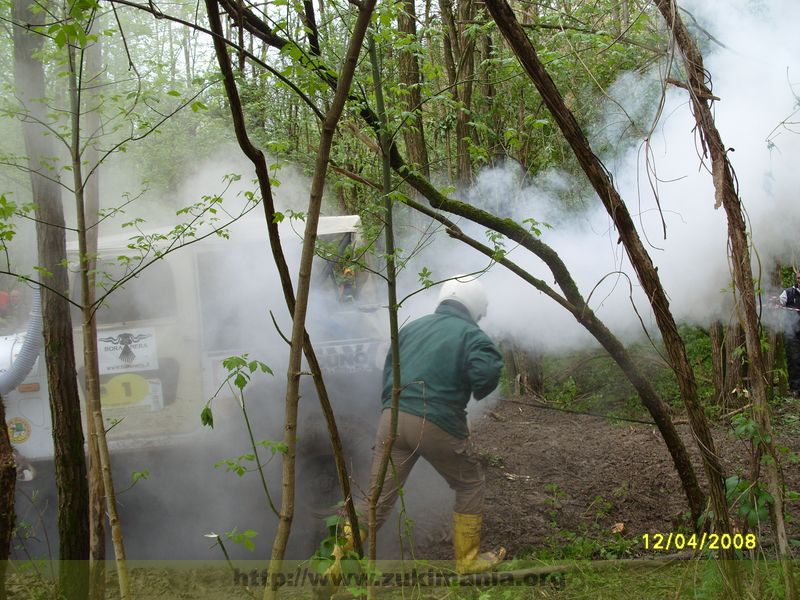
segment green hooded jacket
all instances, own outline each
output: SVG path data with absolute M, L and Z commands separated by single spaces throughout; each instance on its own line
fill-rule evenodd
M 443 301 L 434 313 L 410 322 L 399 331 L 399 340 L 401 375 L 400 411 L 426 418 L 447 432 L 459 438 L 465 438 L 469 435 L 465 410 L 472 394 L 478 401 L 493 391 L 498 384 L 503 363 L 501 355 L 497 347 L 472 319 L 466 309 L 456 302 Z M 391 351 L 385 361 L 382 401 L 384 408 L 391 408 L 392 377 Z

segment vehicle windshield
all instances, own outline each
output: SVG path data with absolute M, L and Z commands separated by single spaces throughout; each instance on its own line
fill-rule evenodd
M 113 289 L 115 283 L 122 280 L 126 274 L 126 270 L 114 261 L 102 260 L 98 262 L 97 273 L 96 298 L 106 296 L 96 313 L 97 323 L 101 325 L 116 323 L 161 319 L 177 315 L 176 299 L 172 272 L 166 261 L 160 260 L 153 263 L 144 269 L 137 275 L 129 279 L 120 287 Z M 80 280 L 77 273 L 73 279 L 72 297 L 74 302 L 80 303 Z M 73 319 L 77 324 L 81 321 L 78 310 L 74 308 Z

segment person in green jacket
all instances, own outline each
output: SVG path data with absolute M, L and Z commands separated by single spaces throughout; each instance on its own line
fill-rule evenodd
M 457 571 L 464 573 L 489 570 L 504 558 L 506 549 L 500 548 L 493 552 L 479 553 L 485 483 L 482 465 L 473 448 L 467 424 L 466 407 L 471 397 L 481 400 L 491 393 L 498 384 L 503 363 L 500 351 L 476 323 L 486 314 L 488 299 L 481 283 L 472 277 L 461 277 L 446 282 L 440 291 L 439 304 L 434 313 L 410 322 L 399 330 L 399 343 L 401 382 L 397 435 L 391 451 L 392 467 L 387 475 L 377 507 L 377 527 L 385 522 L 414 464 L 421 457 L 429 462 L 456 493 L 453 517 L 453 540 Z M 382 399 L 383 409 L 376 437 L 370 483 L 370 496 L 375 488 L 381 457 L 390 432 L 392 384 L 391 352 L 385 362 Z

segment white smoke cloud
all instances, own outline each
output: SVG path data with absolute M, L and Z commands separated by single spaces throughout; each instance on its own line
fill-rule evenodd
M 705 61 L 720 102 L 715 103 L 716 123 L 731 154 L 754 243 L 765 269 L 775 260 L 800 262 L 795 240 L 800 218 L 800 204 L 795 199 L 800 169 L 795 166 L 800 137 L 779 123 L 791 116 L 797 102 L 791 85 L 800 79 L 800 44 L 794 30 L 800 19 L 800 5 L 786 1 L 757 4 L 742 1 L 685 3 L 703 26 L 726 46 L 704 41 Z M 592 141 L 615 148 L 619 152 L 602 156 L 648 245 L 678 320 L 700 323 L 727 316 L 730 295 L 720 291 L 729 286 L 725 212 L 715 209 L 711 177 L 701 161 L 686 91 L 669 87 L 661 120 L 651 136 L 649 154 L 638 144 L 619 144 L 621 134 L 628 126 L 627 117 L 611 102 L 605 120 L 592 131 Z M 629 291 L 648 328 L 654 329 L 653 317 L 606 212 L 592 193 L 580 199 L 587 210 L 563 211 L 561 198 L 585 187 L 566 174 L 552 171 L 527 181 L 513 164 L 481 172 L 465 199 L 497 214 L 520 220 L 533 218 L 554 228 L 543 230 L 542 239 L 559 253 L 592 307 L 617 335 L 626 341 L 641 337 L 641 326 L 629 298 Z M 508 337 L 543 350 L 561 350 L 595 343 L 565 310 L 503 268 L 495 266 L 483 279 L 490 296 L 489 314 L 481 324 L 494 338 Z M 259 254 L 240 255 L 231 250 L 222 295 L 249 317 L 242 347 L 255 337 L 269 336 L 271 349 L 278 355 L 287 349 L 277 338 L 267 310 L 274 309 L 285 327 L 286 312 L 264 236 Z M 402 296 L 419 288 L 417 273 L 427 267 L 436 279 L 485 268 L 488 259 L 452 240 L 439 230 L 400 274 Z M 229 151 L 197 168 L 160 216 L 174 218 L 174 208 L 195 201 L 211 190 L 222 191 L 221 175 L 238 172 L 243 178 L 226 196 L 252 189 L 253 170 L 245 160 L 231 159 L 238 151 Z M 609 92 L 645 132 L 656 107 L 661 72 L 622 75 Z M 274 191 L 280 208 L 305 209 L 309 184 L 296 170 L 286 167 L 277 175 L 284 183 Z M 412 503 L 426 501 L 412 510 L 412 517 L 429 510 L 432 494 L 449 494 L 437 476 L 416 471 L 407 491 Z M 507 256 L 554 287 L 552 275 L 538 258 L 506 241 Z M 438 289 L 429 290 L 409 298 L 401 307 L 400 322 L 425 314 L 434 308 Z M 379 389 L 339 398 L 353 411 L 377 416 Z M 240 513 L 243 495 L 227 497 L 223 487 L 218 504 L 231 520 Z M 660 212 L 650 188 L 645 160 L 648 155 L 657 172 Z M 280 410 L 259 415 L 259 423 L 272 433 L 279 430 Z M 421 240 L 419 228 L 402 231 L 402 245 L 407 253 Z M 352 436 L 368 452 L 374 430 L 364 426 Z M 487 240 L 483 228 L 460 221 L 460 225 L 477 239 Z M 263 215 L 259 208 L 257 229 L 263 234 Z M 662 237 L 662 214 L 667 227 L 667 239 Z M 283 400 L 279 389 L 273 395 L 276 402 Z M 358 478 L 363 488 L 366 481 L 363 471 Z M 170 489 L 179 503 L 181 491 Z M 151 204 L 141 212 L 156 213 Z M 132 206 L 125 218 L 137 213 Z M 321 311 L 321 322 L 330 316 Z M 276 381 L 284 372 L 276 369 Z
M 602 157 L 632 215 L 663 282 L 677 321 L 701 324 L 729 317 L 731 300 L 727 245 L 727 220 L 723 209 L 716 210 L 709 159 L 701 160 L 701 148 L 685 90 L 668 86 L 664 108 L 646 147 L 642 143 L 657 110 L 664 65 L 644 74 L 624 73 L 609 91 L 617 104 L 608 101 L 606 119 L 592 131 L 592 144 L 615 149 Z M 754 246 L 754 272 L 767 280 L 774 261 L 799 262 L 795 239 L 800 213 L 800 204 L 793 199 L 800 175 L 795 165 L 800 136 L 780 124 L 797 108 L 792 82 L 800 80 L 800 44 L 791 27 L 800 15 L 800 7 L 790 2 L 763 4 L 742 1 L 733 3 L 705 2 L 686 3 L 698 21 L 719 43 L 702 39 L 706 67 L 720 101 L 714 104 L 716 123 L 730 153 Z M 501 216 L 521 220 L 531 217 L 554 226 L 543 231 L 542 240 L 555 249 L 567 265 L 585 298 L 591 293 L 590 305 L 618 336 L 627 342 L 642 335 L 638 317 L 632 308 L 629 292 L 648 329 L 655 330 L 652 314 L 607 213 L 594 193 L 582 198 L 585 212 L 565 211 L 560 197 L 576 188 L 569 176 L 555 171 L 541 174 L 527 184 L 518 169 L 510 165 L 482 171 L 467 196 L 468 201 Z M 498 337 L 510 336 L 522 343 L 547 349 L 573 348 L 592 341 L 565 310 L 502 268 L 496 266 L 485 278 L 492 301 L 483 327 Z M 434 265 L 436 275 L 445 276 L 485 266 L 486 260 L 472 251 L 447 240 L 439 240 L 418 264 Z M 553 286 L 553 278 L 539 260 L 520 248 L 508 256 Z M 625 142 L 622 133 L 631 129 L 630 115 L 642 136 L 635 143 Z M 485 239 L 481 228 L 464 225 L 478 239 Z M 676 56 L 674 71 L 681 71 L 681 56 Z M 774 296 L 780 290 L 766 289 L 765 296 Z

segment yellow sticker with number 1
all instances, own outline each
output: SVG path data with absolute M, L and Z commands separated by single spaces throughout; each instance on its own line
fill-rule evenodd
M 113 377 L 105 383 L 101 385 L 101 404 L 109 406 L 119 406 L 133 404 L 140 402 L 149 395 L 150 390 L 148 381 L 143 377 L 137 374 L 131 373 L 125 373 Z

